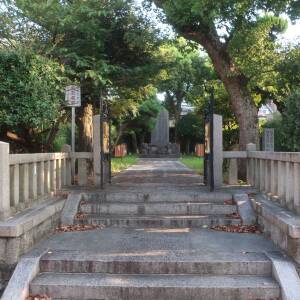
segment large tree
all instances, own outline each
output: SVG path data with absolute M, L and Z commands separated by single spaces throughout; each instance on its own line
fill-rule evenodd
M 171 116 L 175 121 L 175 125 L 180 121 L 182 110 L 182 106 L 183 102 L 191 103 L 195 99 L 196 91 L 203 89 L 206 81 L 210 80 L 213 76 L 213 70 L 210 66 L 210 62 L 206 55 L 201 54 L 199 47 L 197 44 L 189 42 L 183 38 L 179 38 L 179 39 L 166 43 L 160 47 L 159 56 L 163 57 L 161 60 L 163 63 L 157 81 L 156 85 L 160 91 L 165 93 L 165 105 Z M 177 126 L 175 126 L 175 142 L 179 142 L 178 137 Z
M 55 0 L 51 1 L 29 0 L 5 0 L 7 10 L 4 10 L 0 19 L 0 31 L 5 45 L 10 47 L 18 41 L 24 45 L 24 38 L 22 33 L 27 32 L 26 28 L 32 29 L 25 43 L 30 45 L 35 51 L 42 55 L 47 56 L 63 65 L 72 82 L 80 83 L 82 88 L 82 106 L 78 111 L 78 122 L 81 140 L 81 150 L 90 150 L 92 133 L 91 128 L 92 116 L 97 110 L 100 95 L 105 93 L 106 86 L 113 86 L 116 90 L 127 89 L 137 89 L 147 84 L 148 79 L 155 70 L 152 66 L 153 60 L 152 54 L 157 45 L 156 31 L 134 10 L 134 1 L 116 0 L 89 0 L 63 1 Z M 10 21 L 7 27 L 5 20 Z
M 286 23 L 278 16 L 284 12 L 294 18 L 299 17 L 300 6 L 299 1 L 281 0 L 226 0 L 222 1 L 218 0 L 150 0 L 164 11 L 168 22 L 173 25 L 177 32 L 186 38 L 201 44 L 207 52 L 211 59 L 218 76 L 222 81 L 229 95 L 231 104 L 238 122 L 240 131 L 240 136 L 239 140 L 241 148 L 245 148 L 247 142 L 258 143 L 258 130 L 257 109 L 252 92 L 254 88 L 251 83 L 251 75 L 255 76 L 258 70 L 264 72 L 264 63 L 268 55 L 272 56 L 274 52 L 270 47 L 277 33 L 282 31 L 286 27 Z M 246 65 L 244 59 L 248 59 Z

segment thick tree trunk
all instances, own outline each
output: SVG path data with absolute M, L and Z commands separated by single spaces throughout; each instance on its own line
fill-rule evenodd
M 80 111 L 78 118 L 79 122 L 79 132 L 78 149 L 79 151 L 88 152 L 92 151 L 93 128 L 93 108 L 92 104 L 87 103 Z
M 137 138 L 136 133 L 133 131 L 131 134 L 132 140 L 133 152 L 136 154 L 138 154 L 139 150 L 138 152 Z
M 247 143 L 254 143 L 258 145 L 259 141 L 258 128 L 258 122 L 257 109 L 248 88 L 248 79 L 242 74 L 239 71 L 234 64 L 229 54 L 225 44 L 222 44 L 212 32 L 207 34 L 202 33 L 198 31 L 194 32 L 191 30 L 184 31 L 180 30 L 181 34 L 187 38 L 201 44 L 207 52 L 212 61 L 217 74 L 223 83 L 229 95 L 231 105 L 240 129 L 239 141 L 240 149 L 245 150 Z

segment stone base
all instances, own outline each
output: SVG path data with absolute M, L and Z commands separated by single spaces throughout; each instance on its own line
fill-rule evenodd
M 159 145 L 149 144 L 143 143 L 142 146 L 140 150 L 140 157 L 143 158 L 179 158 L 180 156 L 180 147 L 179 145 L 174 143 L 170 143 L 165 145 Z
M 0 278 L 5 283 L 8 281 L 20 257 L 24 254 L 38 242 L 52 234 L 60 221 L 60 213 L 64 204 L 64 200 L 57 200 L 48 201 L 33 208 L 31 208 L 7 220 L 0 223 Z
M 258 216 L 258 222 L 264 233 L 270 239 L 290 256 L 298 263 L 300 263 L 300 216 L 293 213 L 273 202 L 263 195 L 259 195 L 255 198 L 251 199 Z

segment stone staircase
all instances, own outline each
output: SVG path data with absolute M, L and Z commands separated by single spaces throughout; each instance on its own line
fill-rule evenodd
M 280 299 L 280 289 L 278 284 L 272 277 L 272 263 L 265 254 L 256 252 L 217 252 L 193 250 L 175 250 L 149 247 L 149 250 L 90 251 L 62 250 L 50 251 L 40 259 L 40 274 L 34 278 L 30 285 L 30 295 L 48 295 L 53 300 L 197 300 L 270 300 Z M 178 233 L 173 233 L 172 239 L 176 239 L 182 232 L 181 227 L 187 227 L 191 230 L 195 227 L 208 226 L 222 224 L 240 224 L 241 220 L 233 216 L 237 211 L 236 205 L 231 203 L 232 195 L 224 193 L 194 193 L 165 191 L 161 192 L 157 191 L 152 193 L 144 192 L 100 193 L 90 194 L 86 196 L 80 207 L 80 218 L 75 222 L 85 224 L 99 224 L 118 227 L 126 227 L 128 231 L 151 227 L 173 229 L 179 228 Z
M 184 300 L 188 299 L 219 300 L 233 300 L 280 299 L 280 290 L 278 284 L 271 278 L 271 261 L 262 253 L 198 253 L 197 251 L 185 252 L 172 251 L 167 253 L 154 252 L 150 253 L 127 253 L 109 254 L 93 253 L 78 251 L 57 251 L 46 255 L 41 259 L 40 266 L 41 273 L 36 277 L 30 285 L 31 295 L 44 294 L 51 296 L 53 300 L 63 299 L 82 300 L 121 300 L 136 300 L 140 299 L 147 300 Z
M 224 193 L 215 193 L 214 198 L 208 193 L 202 193 L 196 194 L 170 191 L 159 197 L 154 193 L 123 193 L 104 196 L 100 194 L 92 195 L 82 202 L 76 224 L 91 224 L 108 226 L 127 227 L 205 227 L 219 225 L 237 225 L 242 223 L 237 214 L 237 209 L 236 205 L 230 203 L 232 195 Z

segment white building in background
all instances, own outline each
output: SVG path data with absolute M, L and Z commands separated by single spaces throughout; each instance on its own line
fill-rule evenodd
M 182 109 L 181 116 L 184 116 L 188 114 L 189 113 L 190 113 L 194 112 L 195 108 L 189 104 L 188 104 L 185 102 L 183 102 L 182 105 Z
M 271 120 L 278 111 L 277 108 L 276 104 L 273 103 L 273 101 L 270 101 L 270 102 L 264 105 L 262 105 L 258 112 L 258 118 L 263 120 L 263 119 L 267 120 Z

